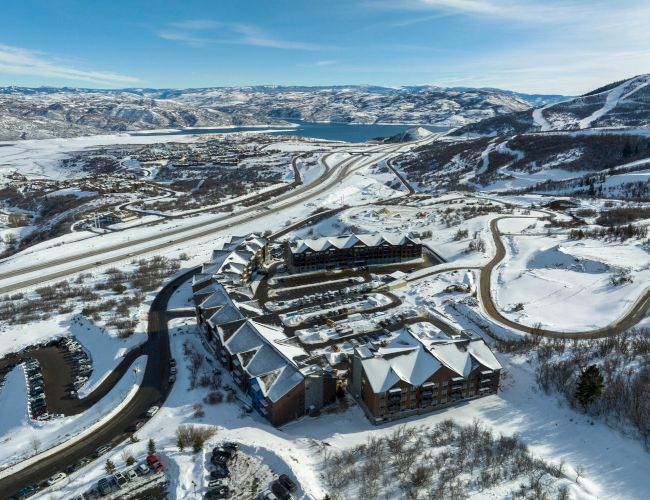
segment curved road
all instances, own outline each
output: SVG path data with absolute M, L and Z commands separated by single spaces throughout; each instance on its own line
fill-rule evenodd
M 267 214 L 273 214 L 302 203 L 321 194 L 330 189 L 350 175 L 366 165 L 368 156 L 373 164 L 393 154 L 398 154 L 404 146 L 378 147 L 361 153 L 351 152 L 351 156 L 332 167 L 320 177 L 319 184 L 315 187 L 316 182 L 303 186 L 263 204 L 250 207 L 231 215 L 170 230 L 165 233 L 124 242 L 108 247 L 72 256 L 74 261 L 98 256 L 100 260 L 69 267 L 63 270 L 26 279 L 0 287 L 0 293 L 6 293 L 46 281 L 55 279 L 103 265 L 112 263 L 207 236 L 239 224 L 256 220 Z M 8 272 L 0 273 L 0 280 L 45 269 L 52 266 L 68 263 L 72 258 L 67 257 L 39 263 L 31 266 L 16 269 Z M 108 257 L 100 257 L 104 254 L 136 245 L 155 241 L 159 242 L 125 254 Z M 372 159 L 371 153 L 380 154 Z M 234 217 L 238 219 L 234 222 L 228 222 Z M 222 222 L 222 225 L 213 225 Z M 415 144 L 410 142 L 407 146 Z M 169 238 L 178 235 L 176 238 Z M 199 231 L 194 230 L 204 228 Z
M 512 215 L 493 219 L 490 223 L 490 229 L 496 250 L 494 257 L 480 271 L 479 293 L 480 301 L 486 313 L 494 320 L 516 330 L 530 334 L 535 334 L 551 338 L 574 339 L 590 339 L 607 337 L 619 334 L 623 331 L 633 327 L 644 318 L 650 307 L 650 289 L 646 289 L 640 297 L 622 316 L 603 328 L 577 332 L 564 332 L 526 326 L 515 322 L 503 316 L 495 305 L 491 292 L 492 273 L 505 257 L 506 249 L 501 239 L 498 227 L 498 222 L 504 219 L 513 218 Z M 536 218 L 538 217 L 514 217 L 515 218 Z
M 170 389 L 168 382 L 170 351 L 169 336 L 167 323 L 172 315 L 167 313 L 168 302 L 176 289 L 184 282 L 192 277 L 201 268 L 197 267 L 182 274 L 163 287 L 151 304 L 148 319 L 148 338 L 138 353 L 137 349 L 132 361 L 140 355 L 146 355 L 148 358 L 141 386 L 117 416 L 109 420 L 89 435 L 59 451 L 41 459 L 5 477 L 0 472 L 0 491 L 4 499 L 26 485 L 42 481 L 58 471 L 64 471 L 70 465 L 83 458 L 90 457 L 100 445 L 116 445 L 131 435 L 126 429 L 142 418 L 147 409 L 164 401 Z

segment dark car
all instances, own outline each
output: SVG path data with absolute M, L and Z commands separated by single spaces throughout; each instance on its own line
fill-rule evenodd
M 279 500 L 291 500 L 291 495 L 287 488 L 286 489 L 278 479 L 271 484 L 271 489 L 273 493 L 277 496 Z
M 290 477 L 285 474 L 281 474 L 278 479 L 278 480 L 285 488 L 291 492 L 294 492 L 296 489 L 296 484 Z
M 205 494 L 204 499 L 225 499 L 230 498 L 231 494 L 228 486 L 223 485 L 210 490 Z
M 225 478 L 230 476 L 230 472 L 229 471 L 226 467 L 222 466 L 216 466 L 214 470 L 211 471 L 210 476 L 213 479 Z
M 214 465 L 226 465 L 228 461 L 227 457 L 217 454 L 218 455 L 213 455 L 211 458 L 211 463 Z
M 226 459 L 230 460 L 236 452 L 233 449 L 220 446 L 213 449 L 212 454 L 213 457 L 218 456 L 222 456 L 226 457 Z
M 33 484 L 26 486 L 19 490 L 15 497 L 15 498 L 22 499 L 28 498 L 34 495 L 39 489 L 38 485 L 34 484 Z
M 128 427 L 127 430 L 129 432 L 135 432 L 139 430 L 144 425 L 144 421 L 140 420 L 134 424 Z
M 229 450 L 235 452 L 239 450 L 239 444 L 235 442 L 224 442 L 222 446 L 224 449 Z

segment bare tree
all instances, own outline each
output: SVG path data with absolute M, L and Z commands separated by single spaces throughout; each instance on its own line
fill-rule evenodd
M 37 454 L 40 448 L 41 444 L 42 444 L 40 440 L 36 435 L 32 435 L 29 440 L 30 446 L 35 455 L 36 454 Z

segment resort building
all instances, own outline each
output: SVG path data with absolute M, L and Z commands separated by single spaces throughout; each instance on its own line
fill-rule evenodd
M 319 410 L 336 399 L 336 378 L 332 375 L 332 371 L 322 367 L 305 351 L 285 335 L 281 326 L 273 316 L 266 316 L 254 298 L 254 289 L 259 280 L 251 280 L 252 275 L 266 262 L 268 251 L 267 241 L 259 236 L 252 235 L 245 238 L 234 238 L 221 249 L 213 252 L 211 260 L 205 264 L 194 278 L 192 287 L 197 321 L 206 346 L 223 366 L 230 371 L 236 384 L 250 398 L 251 406 L 274 425 L 279 426 L 299 417 Z
M 458 402 L 496 393 L 498 389 L 501 366 L 483 339 L 465 331 L 451 338 L 441 333 L 436 338 L 420 337 L 407 330 L 403 330 L 384 346 L 376 348 L 367 345 L 355 348 L 352 361 L 349 389 L 374 424 L 429 412 Z
M 419 239 L 400 234 L 382 233 L 373 234 L 353 234 L 337 237 L 325 237 L 317 239 L 293 240 L 285 244 L 285 259 L 290 270 L 300 272 L 340 268 L 398 263 L 422 258 L 422 244 Z

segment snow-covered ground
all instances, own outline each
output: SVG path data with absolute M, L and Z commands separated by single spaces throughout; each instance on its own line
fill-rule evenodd
M 501 310 L 510 319 L 529 326 L 539 323 L 548 328 L 563 331 L 578 331 L 589 330 L 605 326 L 620 316 L 642 295 L 650 278 L 650 254 L 644 246 L 633 243 L 608 243 L 602 240 L 589 240 L 573 241 L 561 236 L 549 237 L 542 235 L 514 236 L 504 236 L 507 250 L 506 257 L 493 276 L 492 291 Z M 622 270 L 630 271 L 633 283 L 614 286 L 610 283 L 610 278 Z M 516 308 L 516 304 L 522 304 L 524 309 Z
M 89 379 L 79 391 L 79 396 L 83 397 L 94 390 L 120 362 L 126 353 L 146 340 L 146 334 L 142 331 L 137 332 L 129 337 L 124 339 L 110 334 L 92 322 L 79 315 L 61 315 L 49 320 L 0 328 L 0 358 L 9 353 L 17 352 L 24 348 L 50 339 L 71 336 L 75 337 L 81 344 L 90 357 L 93 367 L 93 371 Z
M 137 359 L 124 377 L 113 387 L 111 391 L 93 406 L 92 410 L 76 415 L 40 422 L 29 419 L 27 415 L 25 380 L 21 369 L 14 369 L 11 373 L 11 385 L 5 388 L 12 399 L 11 405 L 16 405 L 15 409 L 3 415 L 0 428 L 3 432 L 0 436 L 0 465 L 3 469 L 0 473 L 0 479 L 28 465 L 34 456 L 34 438 L 38 441 L 38 457 L 56 453 L 74 441 L 93 433 L 93 429 L 117 414 L 136 392 L 141 382 L 146 364 L 146 356 Z
M 217 434 L 207 445 L 206 449 L 223 439 L 240 442 L 244 451 L 261 458 L 276 474 L 287 473 L 299 481 L 302 492 L 298 498 L 321 499 L 327 492 L 321 476 L 323 451 L 344 449 L 364 442 L 371 436 L 386 435 L 402 425 L 418 427 L 432 425 L 450 417 L 459 424 L 470 424 L 476 419 L 493 431 L 509 435 L 517 434 L 531 449 L 534 455 L 554 463 L 565 462 L 565 473 L 574 478 L 578 469 L 582 472 L 570 491 L 577 498 L 646 499 L 645 471 L 650 465 L 650 457 L 638 443 L 561 405 L 558 399 L 541 394 L 535 389 L 534 372 L 530 365 L 517 357 L 499 355 L 499 360 L 505 367 L 503 390 L 499 395 L 476 400 L 427 415 L 378 426 L 371 425 L 356 405 L 317 417 L 305 417 L 280 429 L 273 428 L 257 414 L 245 414 L 238 403 L 223 402 L 214 406 L 204 405 L 205 417 L 193 417 L 193 406 L 201 401 L 208 389 L 189 389 L 189 371 L 181 360 L 177 381 L 165 406 L 138 433 L 140 443 L 121 445 L 101 460 L 88 467 L 70 483 L 59 488 L 47 498 L 62 498 L 87 489 L 104 475 L 103 460 L 109 457 L 119 464 L 122 450 L 127 447 L 136 457 L 144 457 L 147 439 L 153 438 L 170 477 L 170 498 L 181 499 L 193 494 L 193 480 L 202 493 L 208 480 L 205 452 L 195 455 L 190 451 L 178 451 L 174 434 L 178 425 L 189 423 L 216 426 Z M 197 347 L 196 327 L 191 320 L 174 320 L 172 330 L 172 350 L 177 359 L 183 360 L 183 344 L 188 341 Z M 506 491 L 498 488 L 491 492 L 492 498 L 502 498 Z M 474 498 L 485 498 L 485 494 L 479 493 Z

